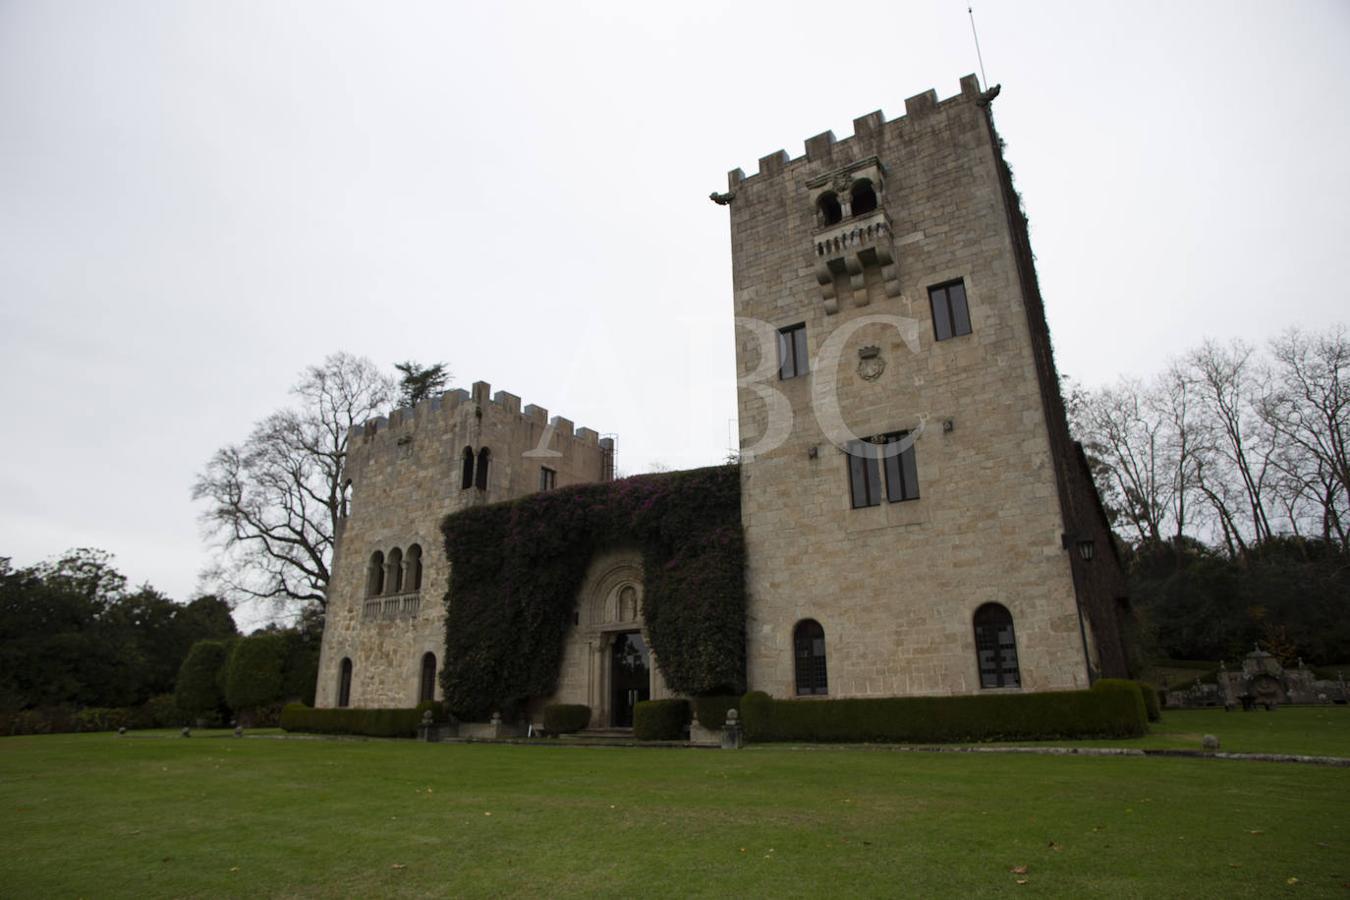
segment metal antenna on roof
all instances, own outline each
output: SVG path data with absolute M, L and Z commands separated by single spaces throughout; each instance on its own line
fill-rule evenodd
M 985 74 L 980 47 L 973 14 L 973 8 L 968 5 L 968 13 L 970 17 L 975 46 L 980 67 L 981 79 L 986 89 L 988 88 L 988 81 Z

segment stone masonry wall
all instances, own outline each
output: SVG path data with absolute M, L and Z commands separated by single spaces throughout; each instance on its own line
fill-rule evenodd
M 366 424 L 350 434 L 345 476 L 351 481 L 349 514 L 342 524 L 334 555 L 320 663 L 316 706 L 336 706 L 342 659 L 352 660 L 351 707 L 410 707 L 417 703 L 423 655 L 434 653 L 439 670 L 445 646 L 443 604 L 450 576 L 438 526 L 446 514 L 471 506 L 517 498 L 539 490 L 541 466 L 556 471 L 556 487 L 603 480 L 612 472 L 612 441 L 534 406 L 521 407 L 520 398 L 501 390 L 490 397 L 490 385 L 478 381 L 469 392 L 457 390 Z M 398 548 L 406 555 L 413 544 L 421 547 L 422 579 L 419 590 L 368 597 L 367 573 L 372 554 Z M 465 448 L 491 448 L 488 488 L 462 488 L 462 455 Z
M 1013 614 L 1023 690 L 1086 688 L 1089 680 L 1085 644 L 1067 551 L 1051 448 L 994 145 L 976 79 L 968 75 L 959 95 L 939 103 L 933 91 L 906 101 L 907 116 L 887 123 L 878 112 L 854 121 L 855 136 L 839 142 L 829 132 L 808 140 L 806 156 L 790 161 L 782 151 L 761 159 L 758 175 L 729 174 L 735 313 L 779 328 L 804 321 L 812 366 L 808 376 L 777 380 L 774 344 L 763 346 L 750 327 L 737 327 L 743 495 L 748 561 L 748 675 L 750 687 L 781 697 L 794 696 L 793 629 L 801 619 L 815 618 L 825 629 L 830 696 L 939 695 L 980 691 L 972 616 L 983 602 L 1001 602 Z M 872 264 L 821 284 L 816 274 L 821 228 L 813 201 L 822 179 L 849 167 L 881 177 L 880 205 L 887 218 L 895 268 Z M 832 376 L 842 419 L 857 437 L 914 430 L 920 499 L 851 509 L 847 455 L 829 439 L 817 416 Z M 936 342 L 927 288 L 963 278 L 973 333 Z M 833 333 L 854 325 L 835 372 L 820 371 L 821 351 Z M 790 425 L 780 443 L 772 431 L 783 415 L 769 411 L 784 400 L 791 406 Z M 876 346 L 883 372 L 859 353 Z M 891 320 L 862 322 L 872 316 L 900 317 L 900 329 Z

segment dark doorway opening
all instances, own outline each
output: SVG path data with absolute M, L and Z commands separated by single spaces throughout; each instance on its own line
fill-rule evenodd
M 640 632 L 629 632 L 616 635 L 611 653 L 611 727 L 632 727 L 634 710 L 636 703 L 650 699 L 650 669 L 649 652 Z

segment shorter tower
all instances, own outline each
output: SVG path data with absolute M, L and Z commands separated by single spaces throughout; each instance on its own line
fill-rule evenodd
M 988 108 L 998 90 L 982 92 L 974 75 L 965 77 L 959 94 L 940 103 L 932 90 L 906 101 L 906 115 L 888 122 L 879 111 L 855 120 L 853 137 L 838 141 L 829 131 L 806 141 L 804 156 L 791 160 L 782 150 L 761 159 L 757 175 L 730 172 L 728 193 L 713 198 L 730 205 L 742 465 L 742 518 L 747 540 L 747 650 L 749 687 L 778 696 L 893 696 L 1084 688 L 1097 674 L 1124 675 L 1119 616 L 1126 590 L 1118 559 L 1080 450 L 1069 437 L 1023 216 Z
M 531 404 L 521 408 L 521 398 L 477 381 L 469 391 L 455 390 L 351 430 L 343 480 L 349 497 L 338 532 L 328 593 L 316 699 L 317 707 L 410 707 L 423 700 L 441 697 L 437 677 L 445 647 L 443 603 L 450 579 L 439 527 L 447 514 L 475 505 L 507 500 L 566 485 L 613 480 L 614 441 Z

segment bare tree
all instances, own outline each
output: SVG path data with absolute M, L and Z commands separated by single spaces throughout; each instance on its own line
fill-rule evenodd
M 1141 541 L 1159 541 L 1165 518 L 1171 505 L 1171 482 L 1163 456 L 1167 447 L 1161 421 L 1147 408 L 1148 396 L 1144 386 L 1136 380 L 1123 379 L 1114 386 L 1085 394 L 1076 406 L 1075 415 L 1084 434 L 1090 436 L 1084 446 L 1106 466 L 1109 501 L 1128 522 Z
M 299 403 L 263 418 L 242 443 L 226 446 L 213 455 L 193 485 L 193 498 L 208 504 L 201 517 L 206 532 L 216 543 L 218 554 L 207 574 L 218 592 L 239 599 L 269 599 L 281 602 L 324 603 L 334 536 L 345 499 L 341 479 L 349 429 L 379 414 L 392 398 L 393 382 L 366 359 L 339 352 L 307 370 L 291 391 Z
M 1274 366 L 1274 385 L 1261 407 L 1262 417 L 1278 435 L 1281 451 L 1276 460 L 1290 488 L 1309 507 L 1321 536 L 1350 551 L 1350 430 L 1350 342 L 1342 325 L 1320 335 L 1309 335 L 1294 329 L 1270 343 Z
M 1209 340 L 1187 356 L 1186 365 L 1192 391 L 1198 402 L 1197 486 L 1213 507 L 1230 552 L 1245 554 L 1248 547 L 1273 536 L 1268 508 L 1275 470 L 1273 464 L 1276 446 L 1273 431 L 1257 413 L 1265 391 L 1265 375 L 1250 346 L 1238 341 L 1225 346 Z

